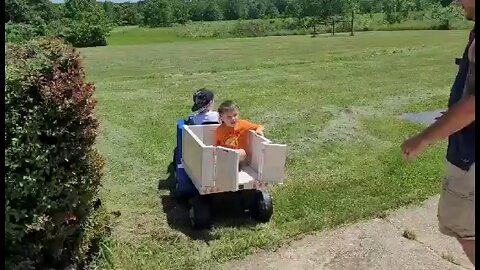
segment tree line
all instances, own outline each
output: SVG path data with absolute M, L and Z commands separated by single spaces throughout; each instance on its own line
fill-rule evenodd
M 417 12 L 431 9 L 449 3 L 444 0 L 146 0 L 135 3 L 127 3 L 117 4 L 107 1 L 102 4 L 105 15 L 113 22 L 120 25 L 142 25 L 154 27 L 163 26 L 170 26 L 175 23 L 183 24 L 189 21 L 206 21 L 262 19 L 293 17 L 293 18 L 316 17 L 320 19 L 326 19 L 332 16 L 342 16 L 349 15 L 352 10 L 360 14 L 373 13 L 384 13 L 388 22 L 392 23 L 399 22 L 411 12 Z
M 47 0 L 5 0 L 5 17 L 7 40 L 12 41 L 17 41 L 40 35 L 53 35 L 60 36 L 77 46 L 105 45 L 108 32 L 115 26 L 134 25 L 139 25 L 151 27 L 167 27 L 177 24 L 185 24 L 189 22 L 204 21 L 266 19 L 281 18 L 296 18 L 300 19 L 313 18 L 317 21 L 337 17 L 349 16 L 353 12 L 360 14 L 383 13 L 388 23 L 396 23 L 400 22 L 413 12 L 420 12 L 447 5 L 449 1 L 443 0 L 146 0 L 137 2 L 115 3 L 109 1 L 99 2 L 92 0 L 66 0 L 61 4 L 54 4 Z

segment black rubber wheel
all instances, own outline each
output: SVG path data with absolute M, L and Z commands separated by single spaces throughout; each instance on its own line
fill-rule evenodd
M 171 172 L 171 176 L 173 180 L 170 188 L 171 194 L 175 199 L 177 203 L 184 204 L 188 202 L 188 198 L 187 196 L 183 196 L 178 193 L 178 188 L 177 169 L 177 165 L 176 161 L 177 155 L 177 147 L 176 147 L 173 152 L 173 159 L 172 163 L 174 167 Z
M 251 216 L 256 220 L 264 223 L 269 221 L 273 213 L 273 206 L 271 197 L 269 193 L 265 190 L 258 190 L 255 195 L 254 197 L 254 201 L 252 206 L 250 209 Z
M 189 215 L 192 227 L 196 229 L 207 229 L 211 227 L 212 223 L 212 219 L 210 205 L 208 201 L 200 196 L 195 196 L 191 201 L 191 206 L 189 210 Z
M 186 198 L 185 198 L 178 193 L 178 183 L 176 179 L 175 178 L 174 187 L 172 189 L 171 193 L 173 197 L 177 202 L 181 204 L 186 202 Z

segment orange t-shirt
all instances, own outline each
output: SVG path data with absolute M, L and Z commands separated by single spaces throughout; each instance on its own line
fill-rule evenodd
M 247 136 L 249 130 L 255 130 L 260 127 L 260 125 L 254 124 L 245 120 L 239 120 L 235 126 L 236 127 L 230 127 L 222 123 L 216 130 L 216 136 L 215 141 L 217 146 L 222 146 L 227 148 L 238 149 L 246 149 L 247 145 Z

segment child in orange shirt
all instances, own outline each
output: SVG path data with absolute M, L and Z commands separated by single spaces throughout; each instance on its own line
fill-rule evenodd
M 248 131 L 253 130 L 259 135 L 263 136 L 263 126 L 252 123 L 246 120 L 239 119 L 239 109 L 236 103 L 232 101 L 225 101 L 219 106 L 218 111 L 221 122 L 221 125 L 216 130 L 215 141 L 215 145 L 238 150 L 240 153 L 240 165 L 244 165 L 247 161 L 247 155 L 245 150 L 247 146 Z

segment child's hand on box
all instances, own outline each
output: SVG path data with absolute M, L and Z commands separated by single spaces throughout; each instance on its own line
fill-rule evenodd
M 263 126 L 259 126 L 261 127 L 258 127 L 255 131 L 258 135 L 263 136 L 264 136 L 263 130 L 264 130 Z

